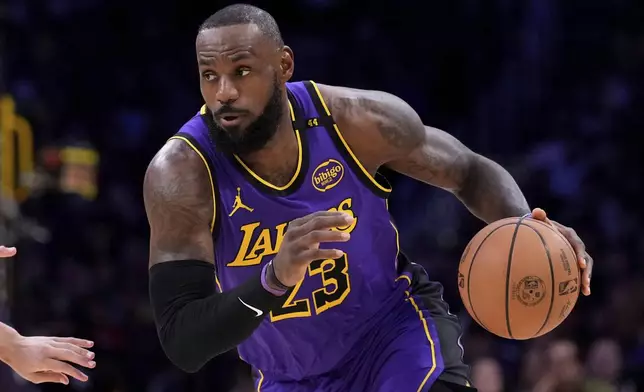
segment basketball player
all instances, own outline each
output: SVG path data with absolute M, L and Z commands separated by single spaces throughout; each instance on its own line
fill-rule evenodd
M 414 110 L 401 99 L 386 93 L 303 82 L 289 82 L 294 70 L 294 52 L 284 44 L 275 20 L 264 10 L 241 4 L 226 7 L 208 18 L 198 30 L 196 48 L 201 90 L 205 105 L 164 145 L 151 162 L 144 181 L 144 199 L 151 229 L 150 258 L 150 294 L 161 343 L 169 359 L 186 372 L 196 372 L 210 359 L 237 346 L 240 357 L 252 366 L 257 391 L 472 391 L 460 343 L 461 327 L 442 299 L 442 286 L 430 281 L 423 268 L 408 261 L 398 249 L 398 235 L 386 207 L 390 188 L 376 173 L 383 166 L 451 192 L 485 223 L 512 216 L 530 215 L 529 205 L 511 175 L 497 164 L 469 150 L 449 134 L 423 124 Z M 584 274 L 583 291 L 588 295 L 591 260 L 573 230 L 553 222 L 575 245 Z M 534 218 L 546 220 L 545 212 L 535 209 Z
M 19 375 L 30 382 L 38 384 L 50 382 L 54 383 L 69 384 L 69 376 L 83 382 L 88 380 L 87 375 L 70 365 L 71 363 L 90 368 L 94 368 L 96 364 L 93 360 L 95 354 L 85 349 L 93 346 L 93 342 L 81 339 L 73 338 L 43 337 L 23 337 L 16 330 L 5 324 L 0 323 L 0 360 L 6 363 Z M 13 257 L 16 253 L 16 248 L 0 246 L 0 258 Z

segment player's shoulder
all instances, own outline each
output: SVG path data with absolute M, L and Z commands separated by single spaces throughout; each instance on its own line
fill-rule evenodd
M 354 88 L 350 87 L 333 85 L 315 82 L 315 85 L 324 99 L 327 101 L 331 101 L 341 99 L 355 99 L 360 97 L 364 95 L 368 96 L 371 90 L 367 90 Z
M 183 166 L 194 160 L 196 155 L 191 147 L 181 139 L 173 138 L 165 143 L 157 152 L 152 159 L 147 170 L 170 170 L 170 169 Z
M 328 106 L 336 120 L 350 123 L 361 120 L 364 116 L 385 115 L 391 111 L 405 111 L 410 107 L 405 101 L 393 94 L 379 90 L 371 90 L 317 83 L 318 88 L 322 97 Z
M 208 173 L 198 154 L 186 143 L 180 139 L 170 139 L 162 146 L 152 159 L 146 170 L 143 182 L 143 194 L 146 202 L 167 203 L 173 203 L 178 200 L 195 199 L 201 199 L 210 194 L 211 184 Z
M 416 119 L 422 123 L 413 108 L 402 99 L 390 93 L 378 90 L 368 90 L 338 86 L 318 84 L 318 88 L 328 108 L 344 139 L 351 148 L 353 153 L 360 159 L 363 166 L 373 169 L 394 158 L 401 154 L 397 140 L 400 135 L 399 128 L 407 132 L 409 120 Z M 409 153 L 405 149 L 404 154 Z

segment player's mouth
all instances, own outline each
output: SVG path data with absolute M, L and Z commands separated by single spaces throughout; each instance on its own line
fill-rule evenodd
M 229 115 L 224 115 L 219 117 L 219 121 L 222 126 L 225 127 L 238 126 L 242 119 L 242 114 L 227 114 Z

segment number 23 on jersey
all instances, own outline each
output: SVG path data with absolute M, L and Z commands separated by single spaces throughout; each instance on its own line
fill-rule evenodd
M 320 274 L 322 282 L 322 287 L 312 292 L 311 298 L 296 299 L 304 279 L 298 283 L 290 294 L 281 308 L 274 310 L 270 313 L 270 320 L 273 322 L 293 318 L 308 317 L 312 315 L 312 309 L 318 315 L 342 303 L 351 290 L 348 272 L 348 259 L 346 253 L 344 255 L 336 259 L 315 260 L 308 267 L 308 274 L 310 278 Z

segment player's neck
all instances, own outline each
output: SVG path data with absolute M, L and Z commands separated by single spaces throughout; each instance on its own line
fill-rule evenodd
M 278 186 L 282 186 L 289 182 L 295 171 L 298 163 L 299 148 L 294 130 L 287 96 L 285 92 L 282 101 L 282 115 L 276 132 L 269 142 L 260 150 L 240 157 L 254 172 L 264 179 Z

